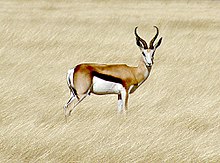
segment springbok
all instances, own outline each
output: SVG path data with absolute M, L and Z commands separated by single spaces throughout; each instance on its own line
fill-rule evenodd
M 92 93 L 99 95 L 112 94 L 118 94 L 118 112 L 123 112 L 125 113 L 128 107 L 128 98 L 129 94 L 133 93 L 148 77 L 150 73 L 153 63 L 154 58 L 154 54 L 156 50 L 160 45 L 162 41 L 162 36 L 154 46 L 154 43 L 159 33 L 158 27 L 154 26 L 156 29 L 156 34 L 150 42 L 149 48 L 145 41 L 137 33 L 137 27 L 135 28 L 134 33 L 136 37 L 136 44 L 140 49 L 142 53 L 142 58 L 137 67 L 131 67 L 124 64 L 115 64 L 111 65 L 105 64 L 85 63 L 77 65 L 75 68 L 69 70 L 67 76 L 67 83 L 70 90 L 70 98 L 64 107 L 64 112 L 66 117 L 71 115 L 72 110 L 85 98 Z M 67 110 L 68 106 L 72 103 L 74 99 L 77 99 L 78 101 L 68 113 Z

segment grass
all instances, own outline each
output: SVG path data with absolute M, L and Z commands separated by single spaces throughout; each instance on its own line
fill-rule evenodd
M 220 24 L 219 11 L 220 3 L 216 1 L 120 1 L 25 1 L 11 1 L 0 1 L 0 83 L 1 87 L 0 96 L 0 162 L 220 162 L 220 156 L 220 92 L 220 45 Z M 66 73 L 68 69 L 82 62 L 117 63 L 125 63 L 133 66 L 137 65 L 140 53 L 135 43 L 134 28 L 139 25 L 139 34 L 149 42 L 156 32 L 152 25 L 158 25 L 163 41 L 155 55 L 155 62 L 149 78 L 129 99 L 129 109 L 126 116 L 117 114 L 117 96 L 104 96 L 92 95 L 83 102 L 70 117 L 67 124 L 65 121 L 62 107 L 69 98 L 69 91 L 66 82 Z

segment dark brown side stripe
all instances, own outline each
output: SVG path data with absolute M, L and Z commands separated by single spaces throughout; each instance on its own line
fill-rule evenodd
M 95 71 L 94 72 L 93 70 L 92 75 L 107 81 L 118 83 L 122 84 L 124 82 L 120 79 L 109 75 L 99 73 Z

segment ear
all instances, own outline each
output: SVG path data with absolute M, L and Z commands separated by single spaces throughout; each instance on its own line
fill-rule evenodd
M 162 41 L 162 36 L 156 44 L 155 43 L 154 49 L 157 49 L 160 45 Z
M 144 44 L 139 40 L 141 39 L 136 38 L 136 42 L 137 46 L 141 47 L 139 48 L 144 48 Z

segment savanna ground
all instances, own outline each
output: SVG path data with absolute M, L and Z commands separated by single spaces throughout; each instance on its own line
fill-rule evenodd
M 11 0 L 9 1 L 0 1 L 0 83 L 1 87 L 0 96 L 0 162 L 154 162 L 220 162 L 220 15 L 220 1 L 214 1 L 97 1 L 39 1 Z M 153 25 L 158 25 L 163 42 L 156 52 L 153 69 L 148 79 L 134 94 L 130 96 L 129 109 L 126 116 L 117 114 L 117 96 L 113 95 L 105 96 L 92 95 L 80 104 L 65 124 L 63 106 L 69 98 L 69 92 L 66 82 L 66 72 L 77 64 L 83 62 L 118 63 L 125 63 L 135 67 L 141 54 L 135 43 L 134 28 L 139 25 L 139 34 L 148 41 L 156 34 Z

